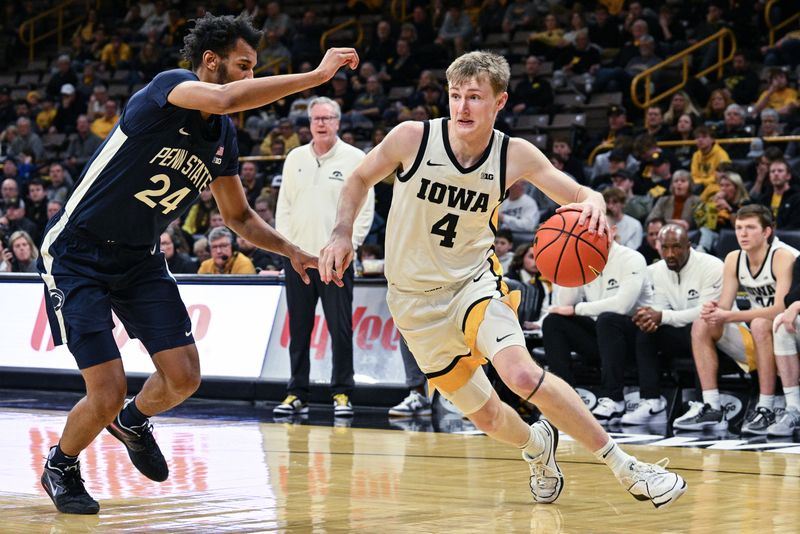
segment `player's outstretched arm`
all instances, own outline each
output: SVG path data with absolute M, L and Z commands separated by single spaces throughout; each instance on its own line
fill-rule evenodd
M 169 94 L 168 101 L 175 106 L 215 114 L 227 114 L 261 107 L 284 97 L 325 83 L 343 66 L 348 66 L 352 69 L 356 69 L 359 62 L 358 53 L 352 48 L 331 48 L 326 53 L 318 67 L 312 71 L 306 73 L 290 74 L 240 80 L 221 85 L 199 81 L 187 81 L 179 84 Z
M 606 209 L 605 202 L 601 194 L 586 187 L 580 185 L 567 175 L 555 168 L 542 152 L 526 140 L 519 138 L 512 138 L 509 145 L 507 182 L 506 187 L 520 179 L 528 181 L 537 187 L 549 197 L 561 205 L 558 212 L 573 208 L 582 212 L 578 224 L 583 224 L 587 219 L 590 232 L 597 232 L 602 235 L 607 232 Z
M 409 161 L 413 161 L 421 141 L 423 129 L 422 122 L 403 122 L 393 129 L 382 142 L 370 151 L 364 159 L 346 179 L 339 200 L 337 211 L 337 217 L 330 240 L 320 253 L 319 271 L 321 280 L 325 283 L 333 282 L 340 287 L 343 285 L 342 277 L 353 258 L 352 234 L 354 221 L 371 188 L 376 184 L 399 168 L 408 168 Z
M 317 268 L 317 258 L 303 251 L 289 241 L 260 218 L 248 205 L 245 194 L 238 176 L 226 176 L 218 178 L 211 183 L 211 188 L 221 214 L 227 226 L 235 232 L 262 249 L 275 252 L 287 257 L 305 283 L 309 284 L 310 280 L 306 272 L 307 268 Z

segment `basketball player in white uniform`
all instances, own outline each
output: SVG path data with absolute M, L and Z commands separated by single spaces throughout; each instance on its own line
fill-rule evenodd
M 321 251 L 320 274 L 323 281 L 341 284 L 341 275 L 352 260 L 351 234 L 354 218 L 370 187 L 391 173 L 396 172 L 393 201 L 387 225 L 386 275 L 389 285 L 387 300 L 396 324 L 430 382 L 480 429 L 495 439 L 519 447 L 531 470 L 530 486 L 535 502 L 549 503 L 558 499 L 564 480 L 555 458 L 559 427 L 595 454 L 637 499 L 651 501 L 656 507 L 672 504 L 686 489 L 685 480 L 658 465 L 641 463 L 624 452 L 603 430 L 571 387 L 536 364 L 529 355 L 515 311 L 518 295 L 507 291 L 493 246 L 498 208 L 510 185 L 519 180 L 529 181 L 558 202 L 582 211 L 581 222 L 586 221 L 593 232 L 607 232 L 603 198 L 554 168 L 540 151 L 523 139 L 510 138 L 492 129 L 497 113 L 506 104 L 509 66 L 503 57 L 487 52 L 472 52 L 459 57 L 448 69 L 450 119 L 402 123 L 392 130 L 347 179 L 340 200 L 337 219 L 329 244 Z M 521 397 L 535 403 L 547 418 L 529 426 L 496 395 L 480 365 L 490 359 L 502 380 Z
M 800 310 L 800 258 L 796 258 L 792 274 L 792 286 L 784 299 L 786 310 L 777 316 L 774 323 L 774 348 L 776 364 L 782 381 L 786 405 L 785 410 L 767 430 L 767 435 L 772 436 L 791 437 L 796 429 L 800 427 L 800 386 L 798 382 L 800 378 L 800 359 L 798 355 L 798 348 L 800 344 L 800 318 L 798 314 Z
M 736 213 L 735 232 L 741 249 L 730 252 L 725 258 L 722 293 L 718 302 L 710 301 L 703 305 L 700 316 L 694 323 L 692 329 L 692 351 L 702 389 L 703 403 L 692 403 L 687 413 L 675 420 L 673 426 L 679 430 L 718 429 L 728 428 L 720 401 L 717 376 L 719 367 L 717 348 L 725 352 L 745 371 L 758 370 L 760 396 L 757 407 L 742 425 L 742 433 L 766 434 L 769 426 L 775 421 L 774 400 L 776 374 L 772 332 L 774 318 L 784 310 L 784 299 L 792 280 L 791 271 L 794 259 L 800 252 L 774 237 L 774 227 L 770 209 L 760 205 L 747 205 Z M 739 286 L 744 288 L 751 306 L 749 310 L 732 309 Z

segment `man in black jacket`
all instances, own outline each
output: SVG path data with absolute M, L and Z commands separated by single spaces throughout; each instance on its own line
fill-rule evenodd
M 761 204 L 771 209 L 776 222 L 776 228 L 780 230 L 789 229 L 800 229 L 800 187 L 793 181 L 790 167 L 784 159 L 772 161 L 769 166 L 769 177 L 770 185 L 756 201 Z

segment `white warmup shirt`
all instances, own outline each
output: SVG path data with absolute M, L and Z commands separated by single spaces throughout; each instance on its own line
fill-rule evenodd
M 637 307 L 650 305 L 652 301 L 652 287 L 648 278 L 646 261 L 640 252 L 613 242 L 610 249 L 607 263 L 600 276 L 588 284 L 575 288 L 558 287 L 556 294 L 558 305 L 574 305 L 575 315 L 596 318 L 601 312 L 612 312 L 629 316 Z
M 312 143 L 295 148 L 288 154 L 283 167 L 282 184 L 278 197 L 276 212 L 276 229 L 291 242 L 310 254 L 317 255 L 328 242 L 335 223 L 339 198 L 345 179 L 366 156 L 361 150 L 338 139 L 326 154 L 318 157 L 312 149 Z M 374 213 L 374 192 L 371 188 L 354 224 L 353 233 L 353 248 L 359 248 L 370 230 Z
M 698 318 L 703 304 L 712 300 L 718 300 L 721 295 L 724 263 L 718 258 L 712 255 L 690 249 L 689 258 L 683 268 L 678 272 L 671 271 L 663 260 L 649 266 L 654 289 L 652 308 L 662 312 L 662 325 L 681 327 L 688 325 Z
M 533 233 L 538 225 L 540 216 L 538 207 L 536 202 L 530 195 L 524 194 L 515 200 L 507 198 L 503 201 L 500 207 L 500 212 L 504 217 L 499 226 L 503 229 L 507 229 L 516 232 Z

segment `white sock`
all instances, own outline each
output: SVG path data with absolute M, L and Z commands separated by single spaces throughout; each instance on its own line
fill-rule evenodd
M 605 463 L 619 479 L 624 469 L 624 467 L 631 461 L 636 459 L 624 452 L 616 443 L 613 439 L 609 439 L 605 446 L 593 453 L 597 459 Z
M 771 411 L 774 407 L 775 395 L 768 395 L 760 394 L 758 403 L 756 407 L 764 407 L 770 409 Z
M 792 407 L 800 412 L 800 386 L 795 386 L 793 387 L 784 387 L 784 392 L 786 403 L 787 408 Z
M 544 452 L 545 444 L 544 439 L 535 431 L 533 426 L 530 427 L 530 433 L 528 441 L 519 448 L 528 454 L 529 457 L 534 458 L 538 457 Z
M 713 389 L 711 390 L 705 390 L 702 392 L 703 402 L 709 405 L 716 410 L 720 410 L 721 408 L 719 389 Z

